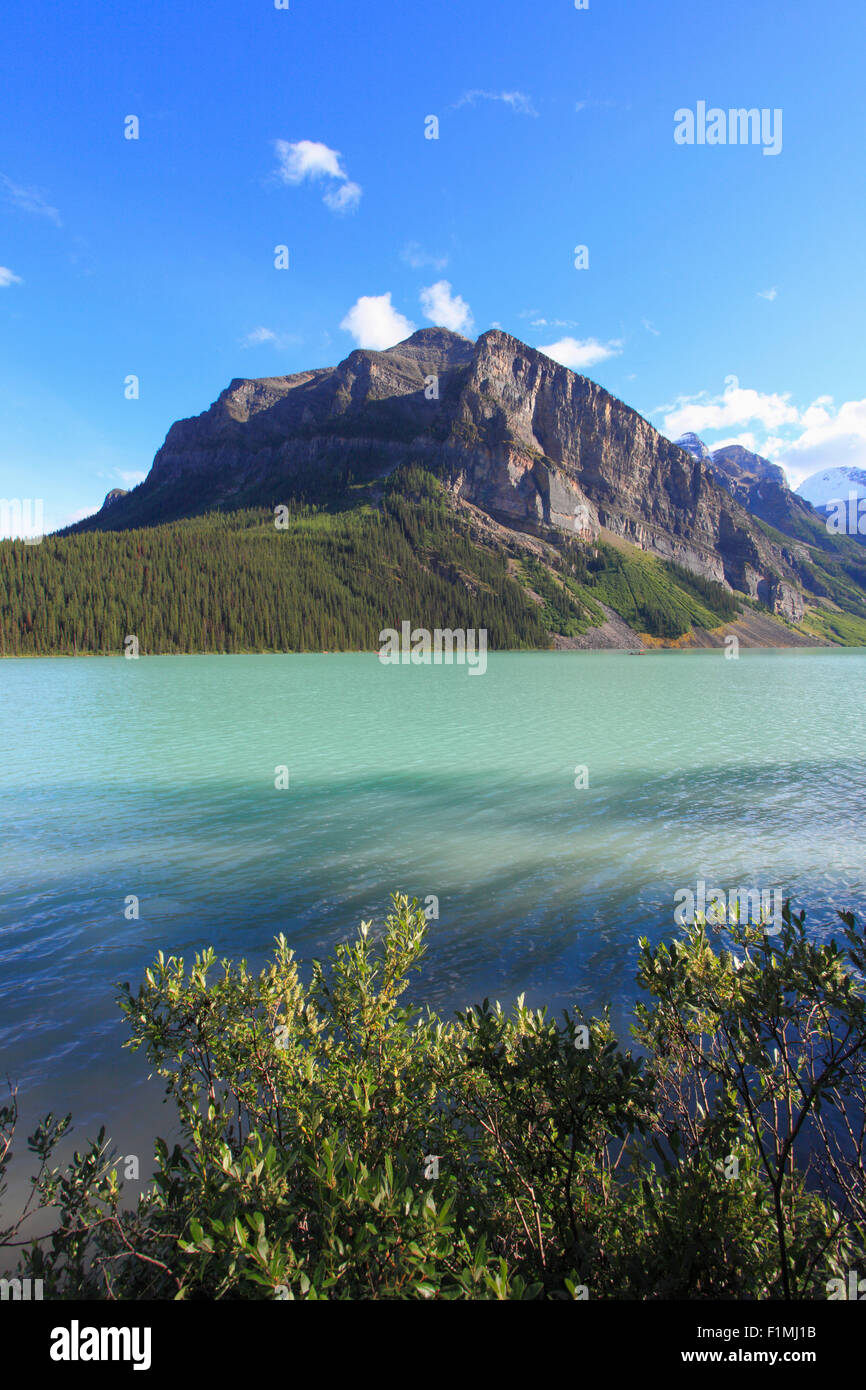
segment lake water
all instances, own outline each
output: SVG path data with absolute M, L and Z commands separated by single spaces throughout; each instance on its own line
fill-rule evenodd
M 137 981 L 159 949 L 191 958 L 203 946 L 259 964 L 281 930 L 304 963 L 327 952 L 363 918 L 381 918 L 392 890 L 439 898 L 425 970 L 413 987 L 415 997 L 449 1012 L 484 997 L 598 1009 L 608 1000 L 622 1022 L 634 998 L 637 936 L 674 936 L 674 894 L 703 880 L 717 887 L 779 888 L 808 910 L 817 933 L 833 930 L 836 907 L 866 908 L 866 652 L 857 650 L 747 651 L 728 661 L 722 652 L 490 654 L 483 678 L 460 667 L 385 667 L 371 654 L 0 661 L 2 840 L 0 844 L 0 1072 L 19 1082 L 25 1119 L 49 1109 L 74 1112 L 78 1140 L 104 1122 L 123 1152 L 149 1158 L 153 1132 L 171 1133 L 157 1082 L 148 1082 L 145 1058 L 120 1049 L 126 1030 L 113 998 L 115 981 Z M 125 901 L 133 893 L 140 899 L 140 920 L 125 919 Z M 275 789 L 275 767 L 289 767 L 289 789 Z M 589 786 L 575 788 L 576 766 L 587 766 Z

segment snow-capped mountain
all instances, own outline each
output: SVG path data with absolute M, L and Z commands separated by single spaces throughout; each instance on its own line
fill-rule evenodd
M 817 472 L 802 482 L 795 491 L 818 509 L 827 509 L 832 502 L 847 502 L 852 491 L 859 497 L 866 496 L 866 470 L 850 467 L 836 467 Z
M 712 457 L 710 451 L 704 442 L 694 432 L 688 432 L 673 442 L 678 446 L 684 449 L 695 458 L 709 463 Z
M 719 484 L 756 517 L 792 538 L 813 543 L 824 539 L 828 510 L 813 502 L 804 485 L 796 493 L 789 488 L 786 476 L 781 467 L 739 445 L 727 445 L 712 451 L 695 433 L 689 432 L 674 442 L 695 459 L 703 463 Z M 836 482 L 827 494 L 828 498 L 847 499 L 851 484 L 845 481 L 844 485 Z M 832 470 L 833 474 L 853 474 L 858 470 Z M 864 487 L 866 496 L 866 473 L 860 472 Z M 862 538 L 866 544 L 866 532 Z

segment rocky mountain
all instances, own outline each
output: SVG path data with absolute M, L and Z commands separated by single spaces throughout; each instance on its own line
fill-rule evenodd
M 712 451 L 710 456 L 713 472 L 726 485 L 733 495 L 743 500 L 745 505 L 761 498 L 767 489 L 788 487 L 786 477 L 781 467 L 739 445 L 729 445 Z
M 729 445 L 712 451 L 694 433 L 681 436 L 677 443 L 691 454 L 704 460 L 718 482 L 753 515 L 786 535 L 796 539 L 821 543 L 824 520 L 805 499 L 790 489 L 783 469 L 765 458 L 738 445 Z
M 709 463 L 666 439 L 640 415 L 592 381 L 565 368 L 506 333 L 493 329 L 474 342 L 443 329 L 424 329 L 387 351 L 356 350 L 337 366 L 259 380 L 235 379 L 204 414 L 173 424 L 145 482 L 75 529 L 113 529 L 150 524 L 219 508 L 277 504 L 297 496 L 313 497 L 385 477 L 400 465 L 420 463 L 442 479 L 455 505 L 519 535 L 590 540 L 608 535 L 756 599 L 794 623 L 804 615 L 801 578 L 782 549 L 761 530 L 740 500 L 718 482 Z
M 644 640 L 718 644 L 731 629 L 748 645 L 822 640 L 866 643 L 866 554 L 856 538 L 829 535 L 824 518 L 789 488 L 777 466 L 734 445 L 711 452 L 695 434 L 671 443 L 638 413 L 596 384 L 498 329 L 473 341 L 441 328 L 422 330 L 387 351 L 356 350 L 336 366 L 259 379 L 234 379 L 205 412 L 172 425 L 145 481 L 131 491 L 113 490 L 98 513 L 68 530 L 70 534 L 115 533 L 172 522 L 179 529 L 155 542 L 162 565 L 176 566 L 179 583 L 188 584 L 187 550 L 201 546 L 208 514 L 237 516 L 241 530 L 231 543 L 232 576 L 213 578 L 214 603 L 221 585 L 245 584 L 253 565 L 267 594 L 267 551 L 250 550 L 255 516 L 260 527 L 278 506 L 290 510 L 316 572 L 337 586 L 328 609 L 339 617 L 323 643 L 355 642 L 375 626 L 377 601 L 370 564 L 346 572 L 346 558 L 374 545 L 382 577 L 429 599 L 436 622 L 444 606 L 469 617 L 488 599 L 502 640 L 535 643 L 545 629 L 556 645 L 621 645 Z M 331 520 L 313 536 L 302 529 L 311 508 Z M 316 642 L 308 596 L 300 633 Z M 225 620 L 202 618 L 195 631 L 223 631 Z M 306 583 L 303 567 L 289 581 L 299 592 Z M 365 618 L 353 612 L 361 583 Z

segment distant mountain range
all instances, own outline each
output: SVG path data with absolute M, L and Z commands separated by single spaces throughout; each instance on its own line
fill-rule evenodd
M 835 470 L 809 478 L 795 492 L 789 488 L 783 468 L 738 445 L 730 445 L 711 451 L 697 435 L 689 433 L 675 441 L 694 457 L 702 460 L 722 485 L 755 516 L 791 537 L 824 546 L 827 513 L 817 500 L 822 490 L 815 485 L 817 479 L 835 479 L 824 488 L 828 498 L 847 497 L 848 483 L 840 481 L 840 475 L 857 470 Z M 866 473 L 862 477 L 866 484 Z
M 489 564 L 503 567 L 513 630 L 537 645 L 538 623 L 556 646 L 638 646 L 649 641 L 717 645 L 734 630 L 747 645 L 866 640 L 866 554 L 854 538 L 831 535 L 808 499 L 789 490 L 781 469 L 737 446 L 711 452 L 692 434 L 672 443 L 632 409 L 593 382 L 501 331 L 486 332 L 476 342 L 436 327 L 419 331 L 388 351 L 356 350 L 336 366 L 263 379 L 234 379 L 205 413 L 172 425 L 145 481 L 128 493 L 114 488 L 98 513 L 70 528 L 56 543 L 73 546 L 94 532 L 120 535 L 174 526 L 178 544 L 210 513 L 247 532 L 254 514 L 264 527 L 278 506 L 295 516 L 318 514 L 319 534 L 367 517 L 407 517 L 406 506 L 428 516 L 435 497 L 437 541 L 413 546 L 418 572 L 404 590 L 423 590 L 422 573 L 450 576 L 451 593 L 484 591 L 479 576 Z M 463 564 L 445 534 L 459 538 Z M 375 603 L 360 625 L 375 624 Z

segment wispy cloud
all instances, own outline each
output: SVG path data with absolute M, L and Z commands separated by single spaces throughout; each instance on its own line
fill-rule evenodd
M 465 334 L 472 330 L 473 320 L 469 305 L 460 295 L 453 295 L 451 283 L 443 279 L 430 286 L 422 289 L 420 297 L 423 312 L 427 319 L 438 326 L 447 328 L 454 332 Z
M 100 502 L 90 507 L 79 508 L 61 517 L 50 529 L 56 529 L 61 530 L 95 514 L 102 507 L 102 500 Z
M 0 288 L 5 288 L 15 284 L 19 284 L 23 283 L 22 279 L 6 267 L 0 266 Z
M 642 325 L 647 332 L 654 336 L 660 336 L 660 333 L 648 319 L 642 319 Z
M 23 211 L 36 215 L 46 217 L 58 226 L 63 225 L 57 209 L 48 203 L 42 191 L 34 187 L 29 187 L 17 184 L 5 175 L 0 175 L 0 184 L 5 192 L 6 198 L 9 203 Z
M 756 296 L 772 302 L 777 298 L 778 291 L 776 287 L 773 287 L 767 290 L 758 291 Z
M 270 342 L 275 342 L 277 336 L 274 331 L 264 326 L 259 326 L 246 335 L 241 344 L 245 347 L 250 347 L 259 345 Z
M 624 103 L 609 99 L 584 99 L 576 102 L 574 107 L 575 113 L 580 113 L 585 110 L 592 108 L 601 109 L 612 109 L 617 108 L 627 110 L 631 110 L 631 103 Z
M 516 113 L 536 117 L 538 113 L 530 97 L 526 94 L 517 90 L 496 92 L 479 89 L 473 89 L 464 93 L 449 109 L 455 110 L 467 105 L 475 105 L 480 101 L 500 102 L 508 106 Z
M 282 333 L 265 326 L 258 326 L 245 335 L 241 342 L 242 347 L 249 348 L 267 344 L 280 349 L 300 343 L 302 340 L 299 335 Z
M 323 198 L 324 203 L 333 211 L 342 212 L 353 210 L 358 206 L 362 196 L 362 188 L 357 182 L 347 180 L 339 186 L 326 192 Z
M 448 257 L 427 252 L 418 241 L 409 241 L 400 252 L 401 259 L 413 269 L 417 269 L 429 267 L 436 270 L 444 269 L 448 263 Z
M 350 179 L 341 162 L 341 153 L 320 142 L 305 140 L 290 142 L 281 139 L 274 142 L 278 160 L 277 176 L 286 184 L 297 185 L 308 180 L 314 181 L 324 179 L 331 182 L 323 197 L 323 202 L 333 211 L 341 213 L 354 210 L 359 204 L 363 191 L 360 185 Z

